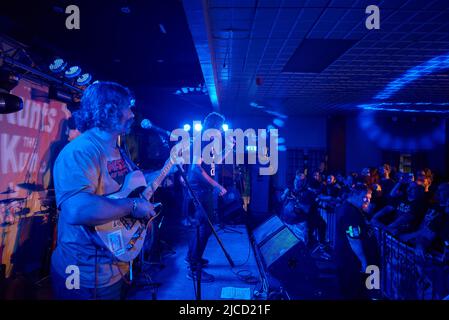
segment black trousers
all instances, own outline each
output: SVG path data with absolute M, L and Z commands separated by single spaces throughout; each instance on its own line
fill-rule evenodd
M 204 209 L 204 214 L 200 209 L 195 208 L 192 218 L 193 231 L 191 237 L 187 257 L 188 262 L 189 260 L 190 268 L 193 270 L 200 266 L 203 255 L 209 238 L 212 233 L 212 230 L 206 218 L 208 217 L 213 220 L 214 213 L 213 198 L 213 192 L 209 190 L 194 190 L 195 193 Z
M 346 300 L 365 300 L 369 299 L 368 292 L 365 283 L 367 276 L 366 274 L 362 273 L 356 265 L 340 265 L 337 270 L 337 273 L 340 291 L 340 298 Z

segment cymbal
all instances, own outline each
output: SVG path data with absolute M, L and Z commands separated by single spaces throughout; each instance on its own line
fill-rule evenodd
M 16 185 L 18 186 L 18 187 L 29 191 L 36 192 L 40 191 L 44 191 L 46 190 L 43 185 L 38 184 L 34 183 L 21 183 Z
M 17 202 L 24 201 L 27 199 L 25 198 L 7 198 L 9 199 L 4 199 L 0 200 L 0 205 L 1 203 L 8 204 L 12 202 L 19 201 Z

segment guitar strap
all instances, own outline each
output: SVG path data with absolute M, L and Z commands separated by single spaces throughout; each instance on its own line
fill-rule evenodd
M 117 145 L 118 148 L 121 155 L 121 156 L 127 164 L 130 170 L 133 171 L 140 170 L 138 167 L 131 159 L 129 151 L 125 142 L 122 142 L 123 146 L 121 146 Z M 120 140 L 123 141 L 123 139 Z

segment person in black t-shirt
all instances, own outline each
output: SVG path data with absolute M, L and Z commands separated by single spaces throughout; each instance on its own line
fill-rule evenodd
M 336 227 L 335 258 L 337 265 L 337 274 L 339 279 L 341 295 L 342 299 L 368 299 L 368 293 L 365 284 L 367 275 L 365 274 L 367 266 L 372 265 L 378 265 L 378 261 L 377 246 L 375 237 L 369 226 L 365 217 L 364 208 L 367 208 L 371 198 L 371 191 L 365 184 L 357 184 L 348 198 L 336 209 L 337 222 Z
M 396 207 L 391 206 L 387 206 L 375 214 L 371 221 L 372 225 L 385 230 L 393 235 L 397 235 L 407 233 L 416 230 L 422 220 L 426 209 L 425 204 L 423 201 L 424 189 L 423 187 L 418 185 L 414 182 L 411 182 L 407 189 L 407 199 L 400 201 Z
M 449 256 L 449 183 L 444 183 L 439 185 L 437 192 L 437 201 L 427 212 L 418 230 L 414 232 L 402 235 L 400 240 L 416 245 L 416 253 L 424 260 L 426 251 L 434 244 L 437 250 L 443 248 L 443 261 L 447 263 Z
M 390 194 L 395 185 L 394 181 L 390 178 L 391 168 L 388 164 L 384 164 L 383 166 L 379 167 L 379 171 L 380 179 L 377 185 L 379 186 L 377 194 L 377 198 L 376 202 L 375 211 L 378 211 L 382 209 L 390 203 Z
M 283 221 L 289 225 L 289 226 L 299 238 L 306 243 L 308 242 L 308 228 L 310 225 L 310 217 L 313 207 L 315 198 L 315 194 L 308 188 L 307 179 L 305 174 L 297 170 L 293 185 L 293 190 L 286 188 L 281 198 L 283 205 L 282 211 L 280 216 Z

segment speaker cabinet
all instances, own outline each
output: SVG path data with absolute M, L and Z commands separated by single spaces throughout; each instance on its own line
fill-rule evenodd
M 253 236 L 257 247 L 263 260 L 263 263 L 268 274 L 281 283 L 284 288 L 299 298 L 306 298 L 312 296 L 315 288 L 314 282 L 318 276 L 318 270 L 315 263 L 308 253 L 305 243 L 300 240 L 277 216 L 272 216 L 259 226 L 253 232 Z

